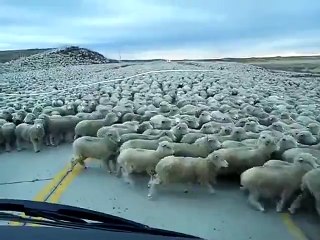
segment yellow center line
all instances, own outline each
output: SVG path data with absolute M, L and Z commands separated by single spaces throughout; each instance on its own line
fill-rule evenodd
M 288 213 L 281 213 L 281 218 L 287 228 L 289 232 L 294 238 L 296 240 L 308 240 L 308 239 L 301 228 L 297 225 L 294 222 L 290 214 Z

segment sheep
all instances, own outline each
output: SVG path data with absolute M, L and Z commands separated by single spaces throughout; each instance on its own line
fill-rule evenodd
M 190 132 L 192 133 L 187 133 L 187 134 L 183 136 L 180 142 L 182 143 L 186 143 L 191 144 L 193 143 L 198 139 L 202 137 L 205 137 L 206 135 L 206 134 L 198 132 Z
M 288 210 L 292 214 L 296 213 L 295 212 L 300 206 L 303 199 L 308 196 L 308 193 L 311 193 L 315 199 L 315 204 L 316 210 L 319 216 L 320 216 L 320 169 L 318 168 L 310 171 L 305 174 L 302 178 L 300 189 L 301 189 L 302 193 L 297 196 L 297 197 L 292 203 Z
M 229 167 L 221 172 L 222 175 L 227 175 L 233 173 L 239 174 L 250 167 L 259 166 L 263 165 L 265 162 L 271 158 L 271 154 L 276 150 L 276 144 L 274 140 L 271 136 L 267 135 L 262 135 L 257 142 L 257 146 L 253 147 L 228 148 L 216 150 L 217 153 L 222 154 L 225 160 L 229 162 Z
M 246 138 L 246 134 L 247 134 L 244 129 L 245 128 L 239 127 L 235 127 L 232 132 L 231 135 L 223 136 L 218 136 L 219 141 L 222 142 L 226 141 L 227 140 L 231 140 L 240 141 L 245 139 Z
M 241 184 L 243 188 L 249 190 L 249 195 L 248 200 L 251 205 L 262 212 L 266 210 L 259 201 L 259 197 L 270 198 L 274 198 L 279 197 L 281 198 L 276 207 L 276 212 L 281 212 L 284 206 L 288 200 L 297 189 L 298 191 L 301 181 L 304 174 L 313 169 L 319 167 L 314 158 L 311 154 L 305 153 L 301 153 L 295 157 L 294 162 L 290 164 L 275 167 L 261 166 L 253 167 L 243 172 L 240 177 Z
M 309 148 L 292 148 L 287 150 L 282 154 L 282 160 L 286 161 L 287 162 L 293 162 L 294 158 L 301 153 L 309 153 L 315 157 L 320 164 L 320 150 Z
M 33 146 L 34 152 L 40 152 L 40 150 L 44 136 L 45 136 L 44 126 L 41 124 L 37 123 L 32 125 L 25 123 L 21 123 L 15 128 L 16 144 L 17 150 L 20 151 L 22 150 L 22 141 L 31 142 Z
M 117 159 L 118 168 L 117 172 L 117 176 L 121 176 L 121 172 L 123 174 L 128 183 L 135 184 L 130 177 L 130 174 L 135 173 L 145 173 L 145 172 L 151 176 L 154 174 L 155 167 L 160 160 L 161 159 L 174 153 L 174 151 L 168 141 L 160 142 L 156 150 L 151 150 L 136 148 L 137 149 L 131 148 L 125 149 L 121 151 Z
M 291 163 L 283 161 L 284 160 L 278 160 L 273 159 L 269 160 L 262 165 L 262 166 L 275 167 L 289 166 Z
M 105 126 L 109 126 L 118 121 L 118 118 L 116 114 L 114 113 L 108 113 L 104 119 L 92 120 L 83 120 L 78 123 L 75 127 L 75 134 L 74 139 L 77 139 L 78 137 L 85 136 L 97 136 L 97 133 L 99 129 Z
M 176 140 L 174 141 L 180 142 L 183 137 L 187 134 L 188 134 L 189 130 L 188 125 L 185 123 L 178 123 L 177 125 L 173 127 L 170 131 L 173 133 L 176 138 Z
M 237 141 L 229 140 L 225 140 L 227 141 L 223 141 L 221 147 L 222 148 L 233 148 L 244 147 L 249 146 L 245 144 L 245 143 Z M 251 140 L 253 139 L 249 139 L 247 140 Z
M 141 134 L 145 131 L 149 129 L 153 129 L 153 127 L 150 122 L 146 121 L 145 121 L 141 123 L 140 123 L 138 128 L 137 133 L 141 133 Z
M 101 159 L 105 165 L 109 173 L 111 173 L 110 161 L 111 156 L 115 155 L 118 150 L 118 148 L 120 141 L 120 136 L 117 129 L 112 129 L 102 138 L 95 137 L 89 136 L 85 136 L 78 138 L 74 141 L 72 145 L 73 151 L 73 156 L 71 164 L 74 165 L 78 163 L 85 168 L 87 168 L 85 164 L 85 159 L 90 158 Z
M 317 144 L 318 141 L 316 137 L 313 136 L 311 132 L 307 131 L 302 131 L 297 135 L 297 139 L 299 143 L 309 145 L 313 145 Z
M 23 122 L 29 124 L 33 124 L 35 119 L 36 119 L 36 116 L 32 113 L 27 113 L 24 119 L 23 118 Z
M 8 122 L 8 123 L 3 124 L 0 129 L 2 132 L 3 137 L 5 144 L 5 148 L 7 152 L 9 152 L 11 151 L 11 147 L 14 143 L 15 139 L 15 133 L 16 125 L 13 123 Z
M 168 156 L 161 159 L 157 164 L 155 168 L 155 176 L 151 178 L 149 182 L 150 186 L 148 197 L 150 199 L 152 198 L 156 190 L 156 185 L 165 185 L 171 183 L 188 183 L 186 184 L 199 183 L 208 188 L 209 193 L 216 193 L 211 183 L 215 183 L 217 173 L 221 167 L 228 167 L 228 162 L 223 159 L 224 158 L 214 152 L 205 157 L 184 157 Z
M 171 138 L 174 142 L 176 140 L 175 136 L 169 131 L 166 131 L 162 132 L 157 135 L 149 135 L 134 133 L 125 134 L 121 135 L 121 142 L 122 144 L 127 141 L 135 139 L 153 140 L 158 139 L 163 136 L 167 136 Z
M 153 128 L 158 129 L 162 129 L 166 130 L 170 129 L 172 125 L 172 121 L 168 118 L 167 118 L 162 115 L 156 115 L 150 118 L 150 123 L 152 124 Z
M 136 133 L 138 129 L 138 122 L 132 121 L 130 122 L 126 122 L 122 124 L 124 125 L 118 124 L 120 125 L 115 124 L 111 126 L 107 126 L 100 128 L 97 132 L 97 137 L 104 137 L 104 136 L 110 129 L 115 128 L 117 129 L 120 136 L 124 134 L 132 133 Z
M 313 135 L 318 136 L 320 133 L 320 125 L 317 123 L 310 123 L 307 127 L 307 128 L 312 134 Z
M 209 112 L 207 111 L 203 111 L 200 115 L 198 121 L 199 119 L 199 126 L 203 126 L 202 125 L 211 121 L 211 116 Z
M 18 125 L 23 122 L 24 122 L 24 118 L 25 118 L 27 114 L 26 111 L 22 110 L 18 110 L 18 111 L 12 114 L 12 121 L 16 124 L 14 125 Z
M 82 120 L 75 116 L 63 116 L 57 117 L 49 116 L 44 114 L 40 114 L 38 118 L 40 119 L 44 119 L 45 123 L 44 128 L 45 128 L 46 136 L 49 138 L 45 141 L 47 142 L 53 146 L 57 146 L 58 142 L 57 140 L 61 139 L 62 137 L 66 137 L 69 135 L 73 140 L 74 136 L 74 131 L 76 124 Z
M 170 143 L 174 150 L 174 155 L 177 156 L 199 157 L 206 157 L 212 152 L 216 150 L 221 148 L 221 144 L 217 139 L 216 137 L 212 136 L 206 136 L 208 137 L 203 137 L 195 141 L 196 142 L 192 144 L 182 143 Z
M 165 141 L 172 142 L 172 140 L 170 137 L 166 136 L 163 136 L 158 139 L 152 140 L 136 139 L 130 140 L 125 142 L 121 145 L 120 150 L 121 151 L 125 149 L 132 148 L 138 148 L 143 149 L 156 150 L 160 142 Z
M 271 155 L 276 159 L 280 159 L 282 158 L 282 154 L 287 150 L 293 148 L 297 148 L 297 144 L 296 139 L 289 135 L 285 135 L 278 141 L 277 146 L 278 144 L 277 150 Z

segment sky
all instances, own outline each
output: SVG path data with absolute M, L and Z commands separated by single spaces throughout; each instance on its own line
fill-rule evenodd
M 118 59 L 147 59 L 151 58 L 184 59 L 234 57 L 306 55 L 320 54 L 320 0 L 315 0 L 0 0 L 0 50 L 54 47 L 61 47 L 71 45 L 76 45 L 98 51 L 107 57 Z

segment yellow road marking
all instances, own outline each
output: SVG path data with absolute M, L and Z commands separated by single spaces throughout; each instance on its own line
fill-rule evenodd
M 49 183 L 45 185 L 45 186 L 33 199 L 34 201 L 38 201 L 42 202 L 45 201 L 48 196 L 59 183 L 65 175 L 66 175 L 70 168 L 70 163 L 69 163 L 60 171 L 54 177 Z M 9 225 L 14 226 L 21 226 L 25 224 L 22 224 L 24 223 L 11 221 L 10 223 L 9 221 Z M 20 217 L 25 217 L 25 214 L 23 213 L 18 215 L 22 216 Z
M 48 202 L 53 203 L 57 203 L 61 197 L 62 195 L 75 178 L 85 169 L 80 165 L 78 163 L 73 169 L 65 178 L 59 185 L 56 189 L 51 195 L 48 200 Z
M 293 221 L 289 213 L 281 213 L 281 216 L 282 220 L 286 226 L 289 232 L 294 238 L 296 240 L 308 240 L 308 239 L 304 233 Z

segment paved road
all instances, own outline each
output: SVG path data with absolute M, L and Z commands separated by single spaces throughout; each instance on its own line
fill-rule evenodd
M 98 160 L 90 160 L 88 169 L 84 170 L 77 165 L 72 172 L 68 172 L 68 164 L 71 158 L 71 145 L 61 145 L 63 146 L 46 148 L 41 153 L 34 153 L 28 150 L 20 152 L 0 153 L 0 198 L 12 198 L 54 202 L 78 206 L 108 213 L 130 219 L 156 227 L 179 231 L 203 237 L 209 239 L 234 240 L 255 239 L 259 240 L 276 239 L 288 240 L 295 239 L 307 239 L 318 240 L 320 235 L 319 218 L 306 213 L 298 214 L 292 219 L 287 213 L 277 214 L 272 207 L 267 213 L 257 212 L 248 206 L 245 194 L 239 191 L 238 186 L 233 183 L 220 183 L 217 187 L 217 194 L 209 195 L 205 189 L 195 188 L 187 194 L 182 192 L 179 188 L 175 186 L 169 189 L 160 189 L 158 197 L 151 201 L 147 199 L 147 179 L 141 176 L 136 178 L 136 186 L 130 186 L 120 179 L 107 173 Z

